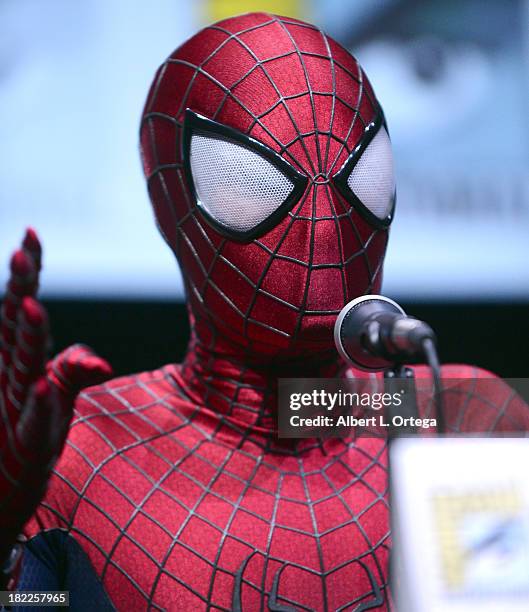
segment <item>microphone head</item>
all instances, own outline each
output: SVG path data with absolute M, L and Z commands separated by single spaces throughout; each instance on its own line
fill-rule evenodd
M 341 310 L 335 323 L 334 332 L 334 341 L 339 354 L 347 362 L 359 369 L 373 372 L 385 370 L 394 366 L 394 362 L 383 357 L 374 355 L 367 350 L 361 340 L 366 331 L 366 323 L 373 315 L 386 314 L 405 316 L 404 310 L 394 301 L 381 295 L 364 295 L 351 301 Z

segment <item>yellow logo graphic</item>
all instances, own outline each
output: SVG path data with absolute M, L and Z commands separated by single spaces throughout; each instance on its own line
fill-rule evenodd
M 507 595 L 518 595 L 529 592 L 529 509 L 519 491 L 513 486 L 481 491 L 437 494 L 432 497 L 440 557 L 441 581 L 447 595 L 489 595 L 493 593 Z
M 203 11 L 206 22 L 216 21 L 242 13 L 253 12 L 263 12 L 298 18 L 307 18 L 305 7 L 306 2 L 302 0 L 206 0 L 203 4 Z

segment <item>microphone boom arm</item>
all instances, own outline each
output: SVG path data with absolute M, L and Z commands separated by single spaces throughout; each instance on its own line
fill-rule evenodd
M 407 316 L 402 308 L 394 301 L 384 296 L 376 295 L 366 295 L 357 298 L 348 303 L 339 314 L 334 327 L 334 340 L 339 354 L 348 362 L 360 369 L 373 372 L 385 370 L 386 374 L 393 377 L 410 369 L 403 368 L 404 364 L 417 363 L 427 363 L 432 370 L 438 434 L 445 430 L 440 364 L 437 352 L 435 334 L 429 325 L 415 318 Z

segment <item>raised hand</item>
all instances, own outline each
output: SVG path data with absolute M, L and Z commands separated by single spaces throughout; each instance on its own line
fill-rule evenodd
M 102 382 L 113 374 L 110 365 L 96 355 L 87 347 L 80 345 L 71 346 L 46 365 L 46 355 L 49 342 L 48 321 L 46 311 L 36 298 L 41 261 L 41 247 L 35 231 L 28 229 L 20 249 L 13 254 L 11 261 L 11 272 L 2 306 L 0 328 L 0 566 L 7 558 L 19 532 L 31 515 L 44 493 L 51 468 L 62 449 L 72 415 L 75 398 L 82 388 Z

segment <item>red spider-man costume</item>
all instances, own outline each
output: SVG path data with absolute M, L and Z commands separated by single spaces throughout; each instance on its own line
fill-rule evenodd
M 85 553 L 107 606 L 123 610 L 350 610 L 387 609 L 389 531 L 385 442 L 375 439 L 278 441 L 275 428 L 277 378 L 341 375 L 331 332 L 339 309 L 356 296 L 379 291 L 394 197 L 391 155 L 383 114 L 367 78 L 353 56 L 317 28 L 297 20 L 258 13 L 231 18 L 204 29 L 175 51 L 158 70 L 146 102 L 141 128 L 141 152 L 150 195 L 160 231 L 180 262 L 186 285 L 192 333 L 184 363 L 95 385 L 78 396 L 65 447 L 50 479 L 46 495 L 33 514 L 35 494 L 22 493 L 46 471 L 34 467 L 48 461 L 61 443 L 61 426 L 53 443 L 29 453 L 23 444 L 39 421 L 26 405 L 29 392 L 13 397 L 13 392 L 39 378 L 28 404 L 48 408 L 40 418 L 65 423 L 77 389 L 109 376 L 107 364 L 82 347 L 73 347 L 49 364 L 47 377 L 38 378 L 45 337 L 45 315 L 33 297 L 40 257 L 38 241 L 31 231 L 12 263 L 13 275 L 4 308 L 3 384 L 5 440 L 23 457 L 3 455 L 1 489 L 8 492 L 0 514 L 11 519 L 2 541 L 4 556 L 25 521 L 25 556 L 48 559 L 47 571 L 52 581 L 57 564 L 45 556 L 61 556 L 59 587 L 70 586 L 72 606 L 77 593 L 67 580 L 71 540 Z M 479 375 L 468 367 L 450 367 L 444 376 Z M 480 398 L 467 392 L 465 408 L 481 409 Z M 495 399 L 497 407 L 511 399 L 507 390 Z M 43 588 L 25 576 L 22 562 L 22 584 Z M 21 411 L 26 414 L 24 426 L 15 427 Z M 38 539 L 47 539 L 45 551 L 35 545 Z

